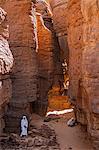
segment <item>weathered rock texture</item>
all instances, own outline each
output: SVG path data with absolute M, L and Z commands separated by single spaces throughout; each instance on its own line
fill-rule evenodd
M 68 60 L 69 56 L 69 53 L 67 39 L 67 4 L 68 0 L 55 0 L 57 1 L 53 0 L 49 0 L 49 2 L 51 6 L 53 14 L 53 23 L 56 34 L 57 35 L 61 50 L 62 58 L 63 59 L 65 58 L 68 64 L 69 58 Z
M 7 40 L 9 37 L 8 25 L 7 20 L 7 14 L 0 6 L 0 135 L 3 130 L 5 126 L 4 119 L 3 121 L 4 117 L 4 113 L 7 106 L 7 104 L 9 101 L 11 97 L 12 88 L 11 83 L 10 76 L 9 78 L 9 73 L 12 67 L 13 63 L 13 57 L 11 52 L 9 48 L 9 45 Z
M 99 4 L 97 0 L 75 0 L 61 1 L 57 0 L 57 1 L 53 0 L 55 1 L 51 1 L 51 4 L 53 11 L 54 26 L 57 33 L 59 33 L 59 31 L 64 31 L 62 29 L 64 28 L 67 34 L 68 43 L 69 49 L 69 68 L 70 86 L 69 91 L 72 102 L 75 104 L 76 108 L 76 112 L 77 120 L 83 124 L 83 125 L 87 125 L 87 127 L 88 131 L 93 138 L 95 142 L 97 149 L 99 149 L 99 92 L 98 94 L 99 88 L 99 50 L 98 52 L 99 44 L 99 37 L 98 33 L 99 27 L 98 28 L 99 20 L 99 9 L 98 11 Z M 61 8 L 62 6 L 62 9 L 58 9 Z M 60 5 L 63 4 L 65 5 Z
M 99 96 L 98 92 L 99 88 L 99 58 L 99 54 L 98 50 L 99 46 L 98 27 L 99 14 L 98 9 L 98 2 L 89 0 L 88 1 L 82 0 L 70 0 L 68 3 L 68 16 L 67 14 L 68 22 L 68 35 L 69 55 L 69 61 L 70 81 L 70 93 L 72 101 L 76 104 L 76 112 L 77 120 L 83 124 L 83 125 L 87 125 L 87 129 L 90 134 L 96 142 L 95 145 L 99 148 L 99 141 L 97 146 L 97 140 L 99 140 L 99 131 L 98 133 L 99 125 L 99 110 L 98 106 L 99 100 Z
M 38 94 L 38 104 L 39 102 L 38 106 L 40 107 L 44 107 L 45 104 L 46 106 L 47 98 L 48 100 L 47 95 L 47 94 L 53 83 L 53 70 L 54 72 L 53 63 L 53 45 L 52 41 L 53 43 L 52 35 L 51 31 L 48 30 L 44 24 L 44 22 L 41 15 L 39 13 L 37 16 L 37 22 L 38 38 L 38 91 L 39 89 Z M 40 102 L 41 104 L 43 106 L 40 106 Z M 44 111 L 44 108 L 43 109 Z
M 83 39 L 84 45 L 83 45 L 82 64 L 82 82 L 83 88 L 86 93 L 86 95 L 82 90 L 82 107 L 86 112 L 87 121 L 88 131 L 91 135 L 92 136 L 94 141 L 94 147 L 95 145 L 96 149 L 99 149 L 99 31 L 99 1 L 97 0 L 91 1 L 93 0 L 87 0 L 89 1 L 82 0 L 81 3 L 81 9 L 83 17 L 84 22 L 83 25 Z
M 57 39 L 53 28 L 52 19 L 52 14 L 49 6 L 47 2 L 46 4 L 46 1 L 39 0 L 36 4 L 36 8 L 37 16 L 36 14 L 37 22 L 37 28 L 38 46 L 38 102 L 37 100 L 38 106 L 37 104 L 36 108 L 38 107 L 37 111 L 41 114 L 43 113 L 44 114 L 46 113 L 48 100 L 48 92 L 52 87 L 54 85 L 58 86 L 59 84 L 59 79 L 62 79 L 62 74 L 60 56 L 60 47 L 59 47 Z
M 83 18 L 81 10 L 81 5 L 80 1 L 73 0 L 71 1 L 72 0 L 68 1 L 68 7 L 67 12 L 68 10 L 67 18 L 68 26 L 67 31 L 68 29 L 68 37 L 69 53 L 69 68 L 70 84 L 70 93 L 71 99 L 75 100 L 76 98 L 77 100 L 78 94 L 79 86 L 82 75 L 82 55 L 83 41 L 82 37 L 83 31 Z
M 57 39 L 54 32 L 53 27 L 51 15 L 52 15 L 49 6 L 46 2 L 41 0 L 34 4 L 31 0 L 19 0 L 21 1 L 15 0 L 16 1 L 11 0 L 9 1 L 3 1 L 3 6 L 8 13 L 8 20 L 10 27 L 10 40 L 9 38 L 11 48 L 14 56 L 14 64 L 13 69 L 11 74 L 12 86 L 12 96 L 5 116 L 6 131 L 15 132 L 19 131 L 19 125 L 22 115 L 26 115 L 29 117 L 33 110 L 34 109 L 40 114 L 45 114 L 47 107 L 47 103 L 48 99 L 47 97 L 49 89 L 51 89 L 52 84 L 59 84 L 58 81 L 59 80 L 61 75 L 62 75 L 61 66 L 60 55 L 60 51 Z M 37 11 L 39 14 L 35 15 Z M 58 67 L 57 65 L 58 62 Z
M 14 0 L 9 0 L 11 1 L 6 1 L 4 5 L 5 10 L 8 12 L 8 19 L 10 27 L 10 46 L 12 50 L 15 59 L 14 64 L 13 70 L 11 75 L 12 83 L 12 97 L 9 106 L 6 116 L 6 129 L 12 132 L 14 132 L 18 130 L 20 121 L 18 120 L 23 116 L 21 115 L 26 114 L 30 113 L 30 103 L 31 103 L 37 99 L 37 83 L 36 85 L 37 79 L 37 74 L 36 49 L 36 44 L 35 25 L 35 14 L 34 16 L 35 11 L 33 7 L 33 5 L 31 1 L 25 0 L 17 1 L 19 0 L 12 1 Z
M 67 59 L 67 63 L 69 63 L 70 91 L 69 91 L 72 102 L 76 105 L 76 112 L 77 120 L 83 124 L 87 126 L 88 131 L 93 138 L 95 144 L 97 149 L 99 148 L 99 96 L 98 92 L 99 86 L 99 42 L 98 27 L 99 13 L 98 9 L 99 5 L 98 0 L 50 0 L 51 7 L 53 12 L 53 22 L 52 19 L 52 15 L 49 8 L 48 4 L 43 0 L 37 0 L 37 4 L 35 2 L 36 10 L 39 14 L 35 14 L 35 10 L 34 5 L 30 0 L 13 0 L 8 0 L 6 1 L 2 0 L 0 3 L 5 9 L 8 13 L 8 19 L 10 27 L 10 46 L 12 50 L 15 60 L 14 65 L 11 76 L 12 82 L 12 96 L 6 116 L 6 127 L 8 127 L 9 131 L 14 132 L 19 125 L 19 121 L 20 117 L 24 114 L 30 114 L 33 107 L 35 107 L 37 111 L 41 114 L 42 110 L 46 110 L 47 95 L 49 90 L 54 84 L 57 85 L 60 83 L 61 75 L 61 70 L 60 47 L 61 49 L 62 57 Z M 13 62 L 13 58 L 9 48 L 7 40 L 8 34 L 5 17 L 6 13 L 1 9 L 0 18 L 0 74 L 0 80 L 1 78 L 0 85 L 1 86 L 0 93 L 0 106 L 1 103 L 5 105 L 4 102 L 9 100 L 11 96 L 11 82 L 8 75 L 3 75 L 9 72 Z M 34 101 L 38 103 L 34 106 Z M 55 25 L 53 30 L 53 23 Z M 58 40 L 60 45 L 59 49 Z M 54 30 L 56 30 L 56 36 Z M 69 45 L 69 51 L 67 50 Z M 11 123 L 13 119 L 13 124 Z

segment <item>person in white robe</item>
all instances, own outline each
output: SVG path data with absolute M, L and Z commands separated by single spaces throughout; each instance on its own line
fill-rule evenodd
M 27 116 L 23 116 L 21 120 L 21 136 L 20 134 L 21 138 L 23 136 L 27 136 L 28 134 L 28 121 L 26 117 Z

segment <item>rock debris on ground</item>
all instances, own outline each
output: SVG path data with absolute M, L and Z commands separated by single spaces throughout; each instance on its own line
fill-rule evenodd
M 0 150 L 60 150 L 59 145 L 57 142 L 56 135 L 55 136 L 55 131 L 48 127 L 47 125 L 43 124 L 40 129 L 39 129 L 32 127 L 31 126 L 31 131 L 30 129 L 28 137 L 21 137 L 18 135 L 13 133 L 8 136 L 9 135 L 2 136 L 0 140 Z

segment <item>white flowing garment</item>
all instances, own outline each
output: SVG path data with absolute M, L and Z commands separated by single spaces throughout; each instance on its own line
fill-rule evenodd
M 23 116 L 22 120 L 21 121 L 21 135 L 19 136 L 27 136 L 28 134 L 28 121 L 26 117 L 27 116 Z

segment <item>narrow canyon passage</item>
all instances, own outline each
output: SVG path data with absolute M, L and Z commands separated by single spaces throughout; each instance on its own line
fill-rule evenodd
M 93 150 L 91 149 L 99 150 L 99 49 L 99 34 L 98 30 L 99 20 L 99 5 L 98 0 L 23 0 L 0 0 L 0 150 Z M 27 125 L 24 126 L 27 132 L 21 138 L 20 133 L 22 133 L 22 123 L 21 125 L 22 118 L 27 120 Z M 67 111 L 68 113 L 61 114 Z
M 60 120 L 58 117 L 58 119 L 56 118 L 55 120 L 55 118 L 50 121 L 45 123 L 43 120 L 45 119 L 39 116 L 34 114 L 33 117 L 33 122 L 34 120 L 33 124 L 37 127 L 39 128 L 42 124 L 46 124 L 47 125 L 51 128 L 55 130 L 58 142 L 60 146 L 60 150 L 93 150 L 91 142 L 88 138 L 87 134 L 84 129 L 83 131 L 79 125 L 78 125 L 74 127 L 68 127 L 67 124 L 68 119 L 70 119 L 73 115 L 73 113 L 67 113 L 69 114 L 60 115 Z

